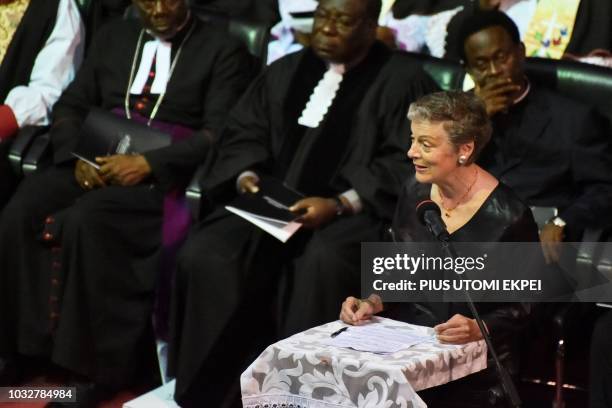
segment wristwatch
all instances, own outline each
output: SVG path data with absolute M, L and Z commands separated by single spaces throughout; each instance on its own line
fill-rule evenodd
M 555 216 L 546 223 L 551 223 L 556 226 L 559 227 L 563 228 L 567 225 L 565 221 L 560 217 L 559 216 Z
M 331 198 L 336 202 L 336 216 L 341 216 L 345 213 L 347 209 L 343 202 L 338 196 L 335 196 Z

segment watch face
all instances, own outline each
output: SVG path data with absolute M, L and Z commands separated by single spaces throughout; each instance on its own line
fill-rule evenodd
M 559 227 L 564 227 L 566 226 L 566 222 L 561 218 L 557 216 L 552 221 L 553 224 Z

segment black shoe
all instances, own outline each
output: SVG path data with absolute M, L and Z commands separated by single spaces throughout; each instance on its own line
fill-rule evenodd
M 20 384 L 21 379 L 21 371 L 18 364 L 17 358 L 13 356 L 4 356 L 0 358 L 0 387 L 12 386 Z

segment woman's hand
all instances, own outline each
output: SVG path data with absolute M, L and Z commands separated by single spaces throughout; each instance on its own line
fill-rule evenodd
M 454 344 L 463 344 L 479 340 L 483 338 L 482 334 L 475 319 L 470 319 L 460 314 L 456 314 L 446 322 L 438 325 L 434 327 L 438 340 L 443 343 Z
M 360 299 L 353 297 L 348 297 L 343 303 L 341 308 L 340 319 L 347 324 L 356 325 L 360 325 L 365 323 L 371 319 L 373 315 L 383 310 L 383 305 L 382 301 L 378 295 L 372 295 L 367 299 Z

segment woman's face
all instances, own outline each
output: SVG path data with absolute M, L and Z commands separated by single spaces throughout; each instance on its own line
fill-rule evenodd
M 436 183 L 443 182 L 450 178 L 451 174 L 457 169 L 460 153 L 451 143 L 448 135 L 443 126 L 443 122 L 433 123 L 422 121 L 412 121 L 411 125 L 412 135 L 411 137 L 412 141 L 411 146 L 407 154 L 412 161 L 415 167 L 416 177 L 417 181 L 423 183 Z

